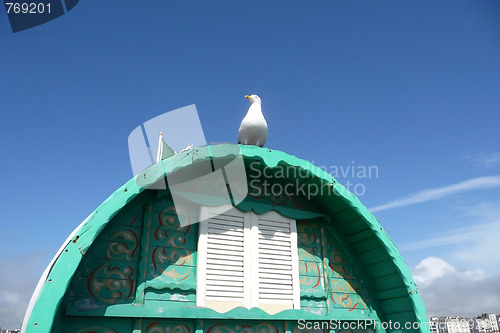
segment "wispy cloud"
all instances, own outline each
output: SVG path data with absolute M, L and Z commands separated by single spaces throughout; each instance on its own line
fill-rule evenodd
M 471 227 L 457 228 L 451 229 L 446 233 L 435 236 L 429 235 L 430 236 L 419 241 L 415 241 L 411 243 L 407 244 L 402 244 L 400 248 L 401 251 L 406 251 L 421 250 L 441 246 L 458 245 L 475 240 L 480 239 L 482 234 L 487 233 L 487 230 L 492 230 L 486 225 L 476 225 Z
M 480 153 L 474 156 L 467 156 L 468 159 L 472 160 L 473 163 L 478 166 L 485 168 L 491 168 L 496 166 L 500 166 L 500 152 L 495 152 L 497 153 Z
M 454 218 L 455 224 L 450 224 L 443 222 L 450 227 L 437 231 L 428 233 L 423 237 L 402 244 L 399 248 L 402 252 L 414 251 L 414 253 L 429 253 L 438 254 L 457 267 L 461 270 L 472 270 L 479 268 L 483 270 L 487 276 L 492 276 L 492 274 L 500 274 L 500 256 L 492 256 L 493 253 L 500 253 L 500 242 L 497 240 L 500 235 L 500 202 L 495 201 L 463 206 L 458 208 L 458 214 Z M 463 225 L 464 221 L 467 225 L 462 227 L 457 227 L 457 225 Z M 429 248 L 433 252 L 427 251 Z
M 399 207 L 402 207 L 416 204 L 440 199 L 453 194 L 474 190 L 500 187 L 500 176 L 490 176 L 488 177 L 481 177 L 472 179 L 455 184 L 442 187 L 427 189 L 421 191 L 401 198 L 396 199 L 385 204 L 370 208 L 371 212 L 381 211 Z
M 491 253 L 500 253 L 500 242 L 497 241 L 500 234 L 500 217 L 495 220 L 484 223 L 478 223 L 472 219 L 473 226 L 458 228 L 450 228 L 447 232 L 437 235 L 430 234 L 426 237 L 420 240 L 409 243 L 404 243 L 398 248 L 403 252 L 422 250 L 439 247 L 443 250 L 446 250 L 446 257 L 456 263 L 460 263 L 467 267 L 480 266 L 490 272 L 500 273 L 500 257 L 496 256 L 491 257 Z

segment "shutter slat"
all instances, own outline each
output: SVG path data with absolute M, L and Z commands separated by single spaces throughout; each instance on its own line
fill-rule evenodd
M 291 282 L 288 282 L 288 284 L 286 283 L 281 283 L 283 284 L 277 283 L 261 283 L 259 288 L 259 292 L 264 293 L 270 290 L 292 290 L 292 286 Z
M 210 299 L 231 298 L 227 300 L 234 301 L 239 300 L 243 300 L 243 293 L 237 292 L 232 292 L 217 290 L 218 291 L 208 290 L 206 292 L 206 299 L 208 300 Z
M 224 291 L 242 293 L 243 291 L 243 286 L 231 286 L 227 285 L 223 286 L 219 285 L 215 285 L 211 284 L 212 285 L 207 286 L 207 291 Z
M 235 229 L 243 229 L 244 225 L 243 220 L 228 220 L 211 218 L 210 220 L 209 218 L 209 229 L 210 227 L 217 228 L 222 228 L 226 227 L 230 230 Z
M 291 288 L 289 289 L 263 289 L 259 292 L 259 296 L 261 297 L 263 296 L 267 298 L 275 297 L 277 296 L 291 299 L 293 296 L 293 292 Z
M 208 254 L 212 257 L 210 258 L 216 260 L 214 259 L 230 262 L 234 262 L 233 266 L 237 264 L 235 263 L 238 263 L 242 264 L 244 260 L 243 254 L 239 255 L 234 255 L 226 254 L 228 255 L 212 254 L 210 253 Z
M 268 264 L 282 266 L 291 266 L 291 259 L 284 260 L 280 259 L 273 259 L 263 258 L 259 258 L 259 262 L 264 264 Z
M 265 295 L 259 295 L 260 300 L 272 300 L 287 301 L 292 302 L 294 298 L 288 295 L 269 294 L 263 294 Z
M 290 293 L 292 289 L 292 285 L 291 284 L 287 285 L 287 284 L 278 285 L 274 285 L 264 284 L 265 285 L 260 285 L 259 289 L 259 293 L 264 294 L 268 294 L 266 293 L 273 294 L 283 294 Z
M 259 229 L 259 236 L 272 236 L 285 237 L 289 238 L 289 234 L 285 232 L 273 230 Z
M 228 230 L 227 228 L 220 228 L 210 227 L 208 230 L 209 234 L 221 234 L 231 236 L 242 236 L 243 234 L 243 230 L 236 229 L 232 229 Z
M 223 246 L 220 244 L 215 243 L 209 245 L 211 246 L 207 248 L 207 252 L 215 254 L 215 253 L 224 254 L 243 254 L 244 252 L 241 248 L 240 246 L 235 246 L 227 247 Z
M 243 251 L 237 251 L 224 249 L 216 248 L 209 248 L 211 249 L 207 249 L 208 254 L 209 253 L 216 254 L 228 255 L 237 256 L 243 256 Z
M 289 243 L 290 241 L 289 237 L 280 237 L 276 236 L 270 237 L 265 237 L 261 235 L 259 235 L 259 241 L 263 240 L 272 241 L 279 241 Z
M 291 251 L 291 247 L 289 246 L 285 246 L 279 245 L 281 246 L 277 246 L 270 244 L 264 244 L 260 243 L 258 247 L 262 250 L 269 251 L 286 251 L 290 252 Z
M 290 241 L 283 241 L 273 240 L 259 239 L 259 244 L 264 244 L 276 246 L 290 246 Z
M 228 279 L 226 280 L 219 279 L 215 280 L 211 280 L 207 279 L 208 282 L 209 280 L 210 285 L 229 286 L 237 286 L 243 288 L 244 284 L 242 281 L 233 281 Z
M 259 234 L 264 235 L 264 234 L 266 235 L 282 234 L 287 234 L 291 231 L 288 229 L 265 227 L 259 227 Z
M 291 277 L 278 275 L 278 276 L 269 275 L 265 276 L 263 275 L 265 274 L 260 274 L 260 282 L 264 284 L 290 284 L 291 286 L 292 281 Z
M 231 251 L 242 251 L 243 247 L 243 245 L 241 244 L 233 245 L 214 243 L 210 243 L 212 244 L 207 244 L 207 247 L 210 249 L 214 249 L 214 250 L 223 248 L 224 250 Z
M 282 247 L 274 249 L 269 249 L 260 247 L 260 253 L 263 254 L 271 254 L 284 255 L 290 253 L 291 249 L 290 247 Z
M 264 259 L 268 259 L 272 260 L 273 259 L 280 260 L 291 261 L 290 255 L 280 254 L 275 254 L 261 253 L 259 256 L 259 258 Z
M 260 230 L 277 231 L 281 231 L 286 233 L 286 232 L 290 230 L 288 223 L 282 223 L 284 224 L 278 223 L 269 223 L 263 224 L 259 222 L 259 228 Z
M 268 234 L 281 233 L 288 234 L 290 231 L 289 227 L 283 227 L 265 226 L 259 225 L 259 233 L 264 233 Z
M 225 230 L 217 228 L 210 228 L 209 230 L 208 228 L 208 233 L 213 234 L 221 234 L 230 236 L 239 237 L 243 235 L 243 230 L 239 230 L 237 229 L 231 230 L 225 229 Z
M 209 274 L 206 275 L 206 280 L 225 280 L 239 282 L 243 283 L 243 273 L 242 271 L 216 270 L 212 270 L 213 272 Z
M 210 263 L 209 265 L 211 270 L 216 271 L 223 271 L 228 270 L 234 271 L 243 272 L 242 264 L 241 266 L 242 261 L 234 261 L 220 260 L 218 264 L 214 264 Z M 224 264 L 220 262 L 225 262 L 225 264 Z
M 222 246 L 227 245 L 237 246 L 241 246 L 241 241 L 237 240 L 226 240 L 214 238 L 209 237 L 212 235 L 208 235 L 208 237 L 207 244 L 210 245 L 214 244 L 218 244 Z
M 229 213 L 224 213 L 222 214 L 214 215 L 209 219 L 212 220 L 228 221 L 230 222 L 241 221 L 243 224 L 243 218 L 244 217 Z
M 235 240 L 239 239 L 243 237 L 243 234 L 240 235 L 242 236 L 237 236 L 225 234 L 219 234 L 211 233 L 209 230 L 208 234 L 210 235 L 210 239 L 234 240 Z
M 259 224 L 259 228 L 262 227 L 275 227 L 284 228 L 289 230 L 290 228 L 289 222 L 287 221 L 281 221 L 271 220 L 260 218 L 258 224 Z
M 236 234 L 241 233 L 243 232 L 243 228 L 244 226 L 242 223 L 228 224 L 229 222 L 221 222 L 219 223 L 211 223 L 207 230 L 217 232 L 232 232 Z
M 288 291 L 288 289 L 268 288 L 262 288 L 262 291 L 259 292 L 259 294 L 270 294 L 268 295 L 275 294 L 285 295 L 290 294 L 291 296 L 291 287 Z
M 206 301 L 216 301 L 221 302 L 223 301 L 228 302 L 239 303 L 243 303 L 243 297 L 239 297 L 229 296 L 230 297 L 225 296 L 219 297 L 212 295 L 208 296 L 207 294 Z
M 243 272 L 235 271 L 215 271 L 211 274 L 207 274 L 206 278 L 207 282 L 209 280 L 213 281 L 214 280 L 221 280 L 238 282 L 238 281 L 243 283 Z
M 261 263 L 259 268 L 259 272 L 267 272 L 272 273 L 276 271 L 277 270 L 281 271 L 282 270 L 290 271 L 292 270 L 292 266 L 290 265 L 277 266 L 273 264 Z

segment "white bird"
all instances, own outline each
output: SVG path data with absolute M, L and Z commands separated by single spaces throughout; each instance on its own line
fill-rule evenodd
M 249 99 L 252 103 L 246 115 L 242 121 L 238 133 L 238 143 L 246 145 L 254 145 L 262 147 L 265 143 L 267 139 L 268 135 L 268 128 L 267 123 L 262 112 L 261 105 L 261 100 L 259 96 L 255 95 L 246 95 L 245 98 Z

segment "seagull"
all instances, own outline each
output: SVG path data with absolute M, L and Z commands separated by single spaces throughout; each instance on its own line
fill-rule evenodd
M 265 143 L 267 139 L 268 135 L 268 128 L 267 123 L 262 113 L 261 104 L 261 100 L 259 96 L 255 95 L 246 95 L 245 98 L 249 99 L 252 103 L 246 115 L 242 121 L 238 133 L 238 143 L 246 145 L 254 145 L 262 147 Z

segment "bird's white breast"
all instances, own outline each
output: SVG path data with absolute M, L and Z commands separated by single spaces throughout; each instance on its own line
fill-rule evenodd
M 263 146 L 267 140 L 268 132 L 268 128 L 267 123 L 262 113 L 261 104 L 253 103 L 250 107 L 246 115 L 242 121 L 238 133 L 238 139 L 239 143 L 247 145 L 252 145 Z

